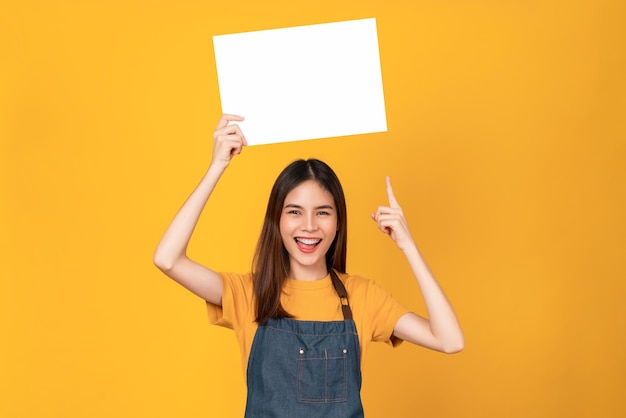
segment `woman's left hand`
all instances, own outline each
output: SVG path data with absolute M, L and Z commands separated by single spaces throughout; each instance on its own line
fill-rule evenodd
M 410 232 L 402 210 L 395 197 L 392 188 L 390 179 L 387 175 L 386 180 L 386 186 L 389 203 L 389 206 L 379 206 L 376 213 L 371 214 L 372 219 L 376 222 L 379 229 L 384 233 L 390 236 L 393 241 L 397 244 L 400 249 L 405 250 L 412 246 L 414 247 L 415 243 Z

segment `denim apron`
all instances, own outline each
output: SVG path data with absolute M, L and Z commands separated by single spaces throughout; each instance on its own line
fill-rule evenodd
M 361 381 L 360 358 L 360 347 L 356 328 L 348 301 L 346 289 L 335 272 L 331 270 L 331 279 L 340 299 L 344 320 L 324 322 L 316 321 L 301 321 L 290 319 L 270 319 L 259 325 L 253 340 L 247 370 L 247 381 L 248 391 L 245 417 L 254 418 L 276 417 L 295 418 L 301 417 L 350 418 L 364 417 L 360 395 Z

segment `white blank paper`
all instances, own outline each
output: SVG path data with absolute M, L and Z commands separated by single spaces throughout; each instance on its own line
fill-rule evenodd
M 387 131 L 386 120 L 376 24 L 376 19 L 367 19 L 213 36 L 219 87 L 223 112 L 241 115 L 246 119 L 240 125 L 250 145 L 342 136 Z

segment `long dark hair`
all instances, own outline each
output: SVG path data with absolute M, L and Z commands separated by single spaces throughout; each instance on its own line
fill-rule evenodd
M 293 162 L 284 169 L 277 178 L 270 194 L 261 234 L 258 241 L 253 262 L 253 279 L 257 310 L 256 320 L 259 324 L 270 318 L 288 318 L 292 317 L 282 306 L 280 301 L 283 285 L 290 272 L 289 256 L 283 244 L 280 232 L 280 221 L 285 199 L 288 193 L 303 182 L 310 180 L 316 181 L 321 187 L 329 192 L 333 197 L 337 212 L 338 229 L 334 240 L 326 254 L 326 265 L 328 270 L 333 269 L 345 273 L 346 265 L 347 231 L 347 217 L 346 204 L 343 190 L 338 178 L 332 169 L 325 163 L 316 159 L 301 159 Z

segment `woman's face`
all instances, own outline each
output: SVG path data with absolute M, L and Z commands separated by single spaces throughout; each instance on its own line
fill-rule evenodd
M 309 180 L 302 183 L 288 193 L 285 199 L 280 219 L 280 232 L 284 246 L 289 254 L 290 268 L 290 278 L 302 280 L 315 280 L 323 278 L 328 274 L 325 256 L 334 239 L 337 232 L 337 213 L 334 200 L 331 194 L 315 181 Z

